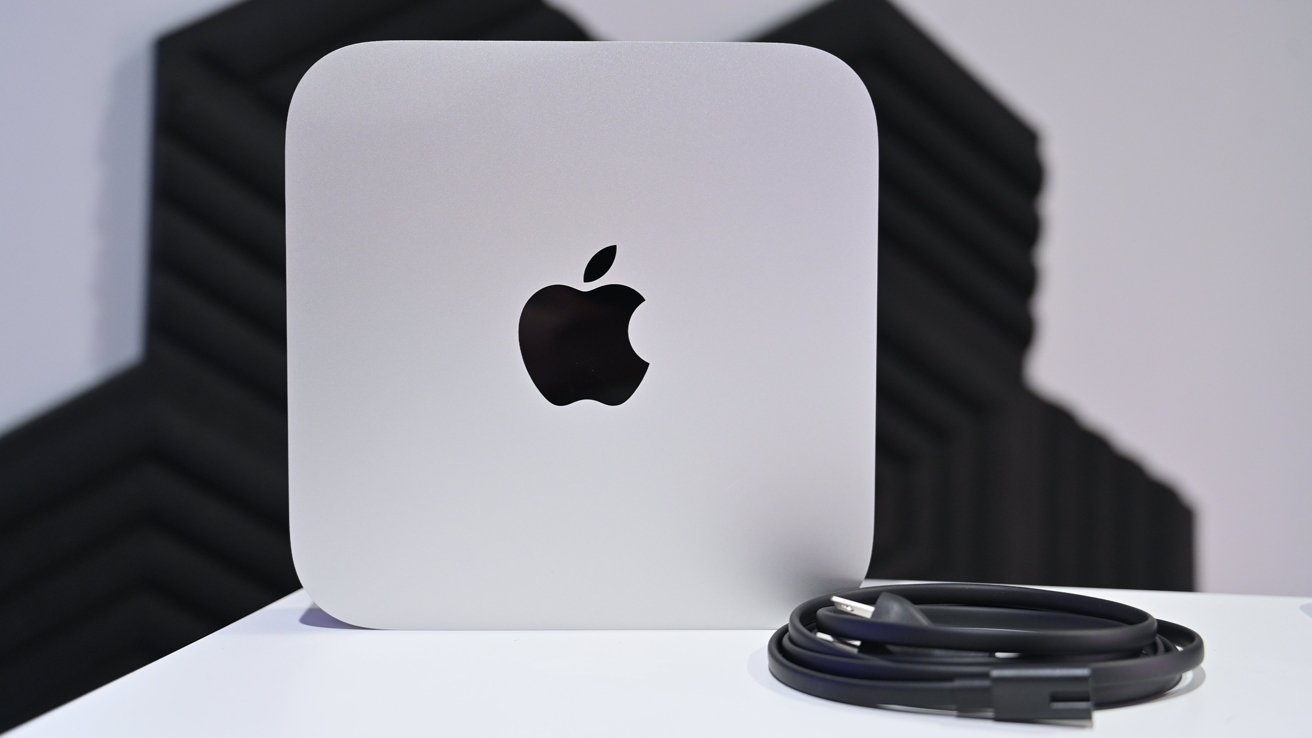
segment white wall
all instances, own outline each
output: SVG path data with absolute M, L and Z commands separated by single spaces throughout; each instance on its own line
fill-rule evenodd
M 1304 287 L 1312 276 L 1312 224 L 1311 95 L 1300 81 L 1311 67 L 1312 4 L 1112 0 L 1083 4 L 1025 0 L 920 0 L 902 4 L 1042 131 L 1050 181 L 1044 198 L 1037 341 L 1029 367 L 1033 382 L 1186 490 L 1200 513 L 1202 585 L 1214 591 L 1312 594 L 1312 543 L 1304 530 L 1312 517 L 1312 443 L 1311 347 L 1312 301 Z M 0 10 L 0 393 L 0 430 L 15 425 L 131 361 L 139 353 L 150 79 L 149 44 L 156 33 L 226 4 L 220 0 L 8 0 Z M 812 0 L 570 0 L 560 3 L 604 37 L 634 39 L 729 39 L 757 33 Z
M 0 6 L 0 433 L 133 361 L 141 349 L 152 40 L 161 30 L 177 26 L 224 4 L 218 0 L 5 0 Z

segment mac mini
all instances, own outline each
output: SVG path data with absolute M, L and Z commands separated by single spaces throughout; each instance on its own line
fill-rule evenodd
M 320 608 L 346 623 L 373 628 L 428 629 L 767 628 L 779 625 L 799 600 L 860 583 L 870 559 L 874 518 L 877 134 L 870 96 L 851 68 L 824 52 L 802 46 L 747 43 L 397 42 L 359 44 L 333 52 L 313 66 L 294 93 L 287 126 L 286 179 L 291 543 L 297 573 Z

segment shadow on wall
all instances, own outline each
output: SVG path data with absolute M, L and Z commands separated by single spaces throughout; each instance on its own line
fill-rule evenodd
M 95 366 L 109 367 L 114 371 L 138 360 L 142 351 L 143 324 L 148 233 L 147 196 L 149 163 L 148 126 L 143 130 L 142 112 L 152 108 L 152 55 L 150 49 L 140 48 L 134 50 L 116 66 L 98 147 L 102 165 L 96 221 L 100 243 L 93 286 L 98 310 L 91 360 Z

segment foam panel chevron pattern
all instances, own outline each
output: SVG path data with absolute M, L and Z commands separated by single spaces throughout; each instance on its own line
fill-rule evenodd
M 351 42 L 392 38 L 585 39 L 572 20 L 535 0 L 248 0 L 170 35 L 158 43 L 146 351 L 140 364 L 0 440 L 0 730 L 9 727 L 184 645 L 296 588 L 286 532 L 286 415 L 282 145 L 286 108 L 300 75 L 321 55 Z M 776 30 L 764 39 L 816 45 L 844 58 L 867 83 L 879 111 L 882 157 L 877 517 L 871 576 L 1178 588 L 1192 586 L 1192 518 L 1178 497 L 1065 413 L 1024 388 L 1020 369 L 1034 326 L 1027 306 L 1036 281 L 1032 253 L 1039 222 L 1033 205 L 1042 179 L 1035 134 L 893 8 L 881 0 L 838 0 Z

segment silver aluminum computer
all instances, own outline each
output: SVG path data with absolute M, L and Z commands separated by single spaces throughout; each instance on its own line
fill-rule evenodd
M 859 583 L 869 560 L 874 513 L 877 142 L 874 112 L 866 88 L 845 64 L 824 52 L 793 45 L 714 43 L 376 42 L 334 51 L 311 68 L 295 93 L 288 120 L 286 161 L 290 486 L 290 522 L 296 571 L 317 604 L 342 621 L 375 628 L 760 628 L 777 626 L 800 599 Z

